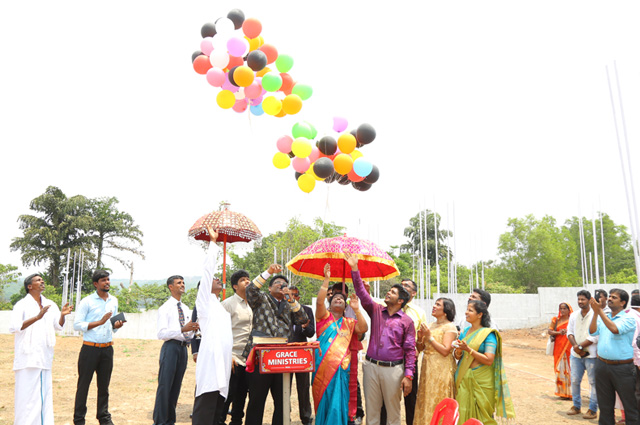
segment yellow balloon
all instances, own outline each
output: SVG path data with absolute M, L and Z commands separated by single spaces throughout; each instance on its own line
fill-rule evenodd
M 274 97 L 273 96 L 269 96 L 263 99 L 262 104 L 263 111 L 269 115 L 275 116 L 281 111 L 282 107 L 282 102 Z
M 362 157 L 363 157 L 363 153 L 360 151 L 356 149 L 350 154 L 354 161 L 359 158 Z
M 284 169 L 288 167 L 289 166 L 291 161 L 289 156 L 288 155 L 281 152 L 279 152 L 274 155 L 273 160 L 272 160 L 275 167 L 279 169 Z
M 257 37 L 259 45 L 259 47 L 263 46 L 265 42 L 263 37 L 261 35 Z
M 312 147 L 311 143 L 307 138 L 303 137 L 299 137 L 294 140 L 291 147 L 293 153 L 298 157 L 302 158 L 306 158 L 310 155 L 312 151 Z
M 219 92 L 216 98 L 217 104 L 223 109 L 229 109 L 233 107 L 235 103 L 236 99 L 234 93 L 228 90 L 223 90 Z
M 299 96 L 294 94 L 290 94 L 283 99 L 282 104 L 283 109 L 287 114 L 292 115 L 297 114 L 301 110 L 302 106 L 302 100 Z
M 309 193 L 314 189 L 316 180 L 311 175 L 307 174 L 303 174 L 297 180 L 299 188 L 305 193 Z
M 313 164 L 314 166 L 315 162 L 311 164 L 309 168 L 306 172 L 306 174 L 308 174 L 312 176 L 318 181 L 323 181 L 324 179 L 325 178 L 321 178 L 316 175 L 313 169 Z
M 267 73 L 271 71 L 272 70 L 268 67 L 266 67 L 261 70 L 255 73 L 257 77 L 262 77 Z
M 333 161 L 334 165 L 334 168 L 336 172 L 342 175 L 346 175 L 352 170 L 353 166 L 353 160 L 349 154 L 341 153 L 335 157 Z
M 256 50 L 261 46 L 259 38 L 250 39 L 246 36 L 244 37 L 249 43 L 250 49 L 248 50 L 252 51 Z
M 338 139 L 338 146 L 341 152 L 348 154 L 352 152 L 356 147 L 356 138 L 352 134 L 348 133 L 343 133 Z
M 237 85 L 241 87 L 247 87 L 253 83 L 254 79 L 254 71 L 250 67 L 246 66 L 240 66 L 235 69 L 233 74 L 233 78 Z

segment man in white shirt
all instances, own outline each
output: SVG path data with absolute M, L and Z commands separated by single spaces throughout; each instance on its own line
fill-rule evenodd
M 219 233 L 210 228 L 206 227 L 211 240 L 196 300 L 199 324 L 202 336 L 196 366 L 196 397 L 194 403 L 192 425 L 215 425 L 219 419 L 215 413 L 219 408 L 218 403 L 223 403 L 228 394 L 232 363 L 232 354 L 233 340 L 230 314 L 223 307 L 213 291 L 220 288 L 216 282 L 217 288 L 213 288 L 214 276 L 217 265 L 217 258 L 218 248 L 215 244 Z
M 153 415 L 154 425 L 173 425 L 176 421 L 176 408 L 184 375 L 186 370 L 188 359 L 187 347 L 193 337 L 194 331 L 198 329 L 198 324 L 191 321 L 191 312 L 187 306 L 181 302 L 181 297 L 185 291 L 184 277 L 177 275 L 167 278 L 167 286 L 172 296 L 158 310 L 157 326 L 158 330 L 157 338 L 165 341 L 161 349 L 159 360 L 158 384 Z
M 242 425 L 246 400 L 248 393 L 248 385 L 246 373 L 246 359 L 242 354 L 251 334 L 253 315 L 252 311 L 246 300 L 246 288 L 251 282 L 248 272 L 244 270 L 238 270 L 231 276 L 230 281 L 235 294 L 224 300 L 222 305 L 231 317 L 233 340 L 232 360 L 233 365 L 229 386 L 229 392 L 218 424 L 225 424 L 226 416 L 232 402 L 231 419 L 230 425 Z
M 71 312 L 71 308 L 67 302 L 61 313 L 56 304 L 42 296 L 45 286 L 43 278 L 40 274 L 33 274 L 24 279 L 24 285 L 27 295 L 15 304 L 11 316 L 9 331 L 15 334 L 14 340 L 15 402 L 14 406 L 15 414 L 14 423 L 22 425 L 49 424 L 53 425 L 54 421 L 52 395 L 52 378 L 51 371 L 56 339 L 55 330 L 61 331 L 65 322 L 65 316 Z
M 570 316 L 567 328 L 567 337 L 572 346 L 570 359 L 571 369 L 571 380 L 573 405 L 567 413 L 569 415 L 575 415 L 580 414 L 582 400 L 580 392 L 581 381 L 586 370 L 590 387 L 590 399 L 589 408 L 583 417 L 585 419 L 593 419 L 597 418 L 597 399 L 595 381 L 595 362 L 597 354 L 597 347 L 598 337 L 589 335 L 589 327 L 594 313 L 589 304 L 591 297 L 590 291 L 580 290 L 577 294 L 579 310 L 573 312 Z

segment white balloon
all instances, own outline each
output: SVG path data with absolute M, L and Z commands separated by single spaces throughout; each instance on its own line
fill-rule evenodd
M 235 93 L 234 94 L 236 99 L 239 100 L 245 99 L 244 87 L 243 89 L 242 87 Z
M 232 34 L 235 29 L 233 22 L 229 19 L 225 17 L 226 18 L 221 18 L 216 21 L 215 24 L 216 31 L 218 35 L 223 35 L 228 36 Z
M 223 69 L 228 65 L 229 61 L 229 56 L 226 50 L 214 49 L 209 58 L 212 66 Z

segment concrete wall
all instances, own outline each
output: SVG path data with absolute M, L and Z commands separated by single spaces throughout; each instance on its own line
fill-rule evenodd
M 534 327 L 539 325 L 548 323 L 552 317 L 558 314 L 559 303 L 566 302 L 570 304 L 574 310 L 577 309 L 577 293 L 582 287 L 561 287 L 559 288 L 538 288 L 538 294 L 492 294 L 492 300 L 489 310 L 493 320 L 500 329 L 514 329 Z M 156 332 L 157 310 L 153 310 L 142 313 L 126 313 L 127 322 L 123 328 L 116 332 L 114 338 L 147 339 L 156 339 Z M 455 322 L 458 323 L 464 316 L 469 294 L 443 294 L 440 296 L 450 298 L 455 302 L 457 315 Z M 8 334 L 11 311 L 0 311 L 0 333 Z M 597 286 L 608 291 L 613 288 L 625 289 L 628 293 L 639 286 L 635 284 L 608 284 Z M 69 335 L 79 335 L 72 328 L 74 312 L 67 319 L 64 334 Z M 430 315 L 433 301 L 427 300 L 414 300 Z M 595 285 L 588 285 L 587 289 L 593 295 L 595 291 Z M 311 306 L 315 311 L 315 299 Z M 439 296 L 435 294 L 432 300 L 436 300 Z

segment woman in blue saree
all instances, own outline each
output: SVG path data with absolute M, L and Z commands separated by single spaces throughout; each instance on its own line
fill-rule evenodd
M 360 311 L 358 299 L 352 294 L 350 304 L 356 314 L 356 319 L 343 317 L 346 306 L 346 298 L 344 294 L 338 292 L 329 299 L 330 309 L 326 309 L 325 302 L 330 276 L 330 266 L 326 264 L 324 270 L 325 278 L 317 296 L 316 311 L 316 322 L 317 340 L 321 346 L 316 351 L 316 367 L 313 376 L 312 390 L 316 414 L 315 425 L 346 425 L 348 421 L 350 354 L 349 346 L 352 337 L 358 333 L 365 333 L 368 329 L 367 324 Z

